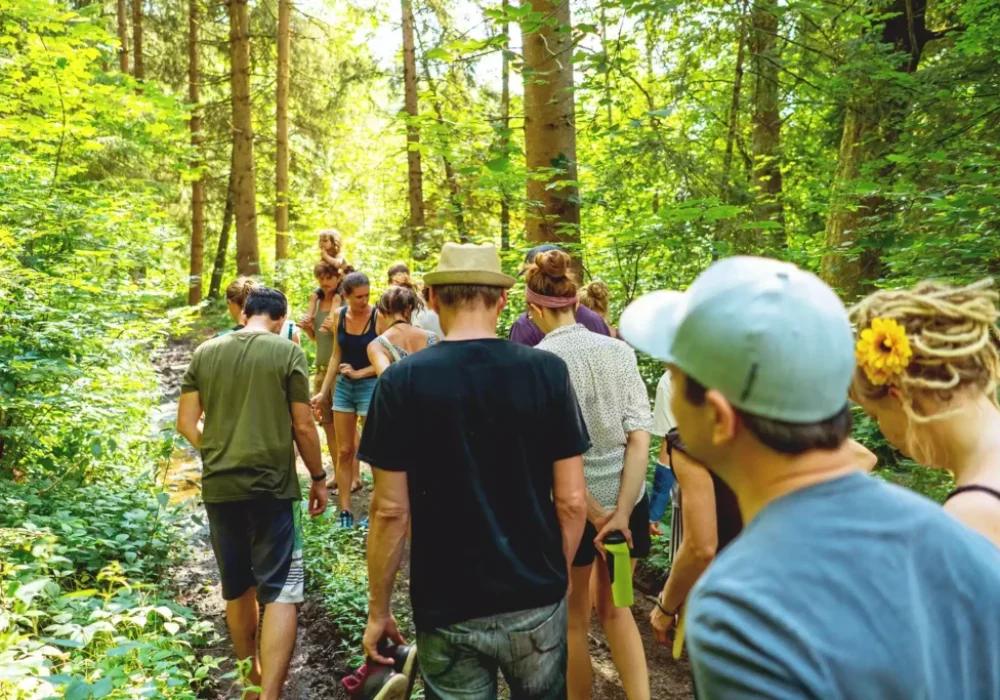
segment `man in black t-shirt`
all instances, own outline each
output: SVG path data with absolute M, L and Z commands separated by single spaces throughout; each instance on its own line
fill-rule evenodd
M 480 688 L 483 697 L 495 696 L 499 668 L 516 698 L 565 698 L 567 572 L 583 533 L 586 510 L 582 455 L 591 445 L 565 363 L 554 355 L 496 338 L 495 327 L 514 279 L 502 273 L 495 247 L 448 244 L 444 247 L 437 271 L 426 275 L 431 305 L 439 315 L 447 340 L 390 366 L 377 384 L 359 452 L 360 459 L 372 465 L 375 475 L 368 548 L 370 611 L 363 646 L 377 662 L 392 663 L 376 649 L 383 636 L 402 643 L 390 607 L 391 588 L 401 560 L 408 521 L 412 520 L 411 594 L 422 673 L 428 698 L 446 698 Z

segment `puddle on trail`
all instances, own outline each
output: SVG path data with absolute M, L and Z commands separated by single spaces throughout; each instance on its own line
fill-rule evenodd
M 165 486 L 170 496 L 170 503 L 180 503 L 200 498 L 200 485 L 202 469 L 200 459 L 188 449 L 182 449 L 178 448 L 173 451 L 166 469 Z

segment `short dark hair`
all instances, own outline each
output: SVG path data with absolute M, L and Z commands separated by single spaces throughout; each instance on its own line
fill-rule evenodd
M 817 449 L 826 450 L 836 449 L 849 438 L 853 425 L 853 415 L 845 396 L 845 407 L 832 417 L 822 421 L 811 423 L 794 423 L 761 417 L 735 408 L 740 418 L 749 431 L 765 445 L 783 454 L 796 455 Z M 686 400 L 695 405 L 703 405 L 707 391 L 705 387 L 686 374 L 684 391 Z
M 342 287 L 345 294 L 350 294 L 356 289 L 364 287 L 370 287 L 370 282 L 368 277 L 363 272 L 357 271 L 356 272 L 352 272 L 345 277 L 342 283 Z
M 450 307 L 455 306 L 466 306 L 479 302 L 488 309 L 496 305 L 504 291 L 502 287 L 468 284 L 446 284 L 433 286 L 433 290 L 442 305 Z
M 314 277 L 317 279 L 331 279 L 339 276 L 342 272 L 342 268 L 334 264 L 324 260 L 315 264 L 313 269 Z
M 406 264 L 400 263 L 396 263 L 389 268 L 387 274 L 388 281 L 391 283 L 394 276 L 400 273 L 404 273 L 408 276 L 411 272 L 409 268 Z
M 244 305 L 244 314 L 249 318 L 259 315 L 267 314 L 272 321 L 287 316 L 288 308 L 287 298 L 280 290 L 263 286 L 257 286 L 250 291 Z

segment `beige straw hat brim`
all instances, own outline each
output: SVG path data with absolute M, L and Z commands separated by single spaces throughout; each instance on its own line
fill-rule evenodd
M 483 270 L 445 270 L 426 273 L 423 278 L 426 286 L 435 286 L 453 284 L 463 284 L 499 287 L 508 289 L 514 286 L 516 282 L 514 277 L 498 272 Z

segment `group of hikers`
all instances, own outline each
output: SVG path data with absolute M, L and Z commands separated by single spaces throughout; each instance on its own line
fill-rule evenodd
M 525 309 L 502 340 L 496 328 L 517 280 L 504 272 L 494 246 L 446 243 L 420 289 L 402 264 L 389 269 L 379 302 L 370 305 L 371 280 L 346 264 L 337 232 L 323 230 L 308 313 L 293 324 L 282 292 L 240 279 L 226 293 L 237 327 L 198 347 L 183 381 L 176 427 L 203 456 L 203 494 L 236 656 L 253 659 L 250 678 L 264 700 L 280 698 L 296 638 L 296 604 L 303 602 L 301 499 L 295 448 L 311 477 L 307 511 L 315 518 L 327 508 L 328 482 L 314 420 L 322 426 L 334 465 L 340 527 L 368 526 L 369 608 L 362 668 L 342 681 L 352 699 L 408 699 L 419 671 L 427 699 L 496 699 L 500 672 L 513 699 L 591 698 L 590 620 L 595 609 L 628 700 L 651 698 L 646 652 L 631 608 L 617 600 L 605 549 L 623 538 L 633 561 L 647 556 L 667 506 L 671 506 L 671 567 L 649 621 L 657 641 L 688 652 L 696 695 L 709 698 L 1000 698 L 1000 445 L 998 296 L 989 280 L 959 288 L 926 281 L 912 289 L 877 291 L 848 311 L 829 286 L 788 262 L 738 256 L 713 263 L 685 292 L 657 291 L 628 304 L 615 329 L 608 325 L 608 288 L 600 282 L 580 288 L 569 254 L 550 244 L 530 250 L 523 267 Z M 852 440 L 852 400 L 877 421 L 887 440 L 920 465 L 948 470 L 957 482 L 944 507 L 870 475 L 876 457 Z M 392 591 L 409 541 L 414 644 L 403 639 L 392 612 Z M 350 494 L 361 486 L 360 463 L 370 465 L 374 480 L 367 523 L 354 523 Z M 652 411 L 635 350 L 666 364 Z M 298 329 L 317 343 L 313 386 Z M 651 435 L 662 440 L 651 489 L 646 481 Z

